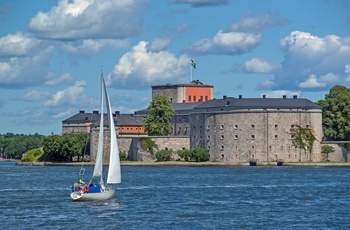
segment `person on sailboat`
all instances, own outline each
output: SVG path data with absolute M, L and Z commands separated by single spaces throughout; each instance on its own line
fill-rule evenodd
M 82 185 L 86 184 L 85 183 L 82 179 L 79 179 L 79 183 Z

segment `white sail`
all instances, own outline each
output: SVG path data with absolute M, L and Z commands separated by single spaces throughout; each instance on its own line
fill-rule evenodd
M 103 164 L 103 145 L 104 125 L 104 110 L 103 106 L 104 102 L 104 89 L 103 84 L 104 84 L 103 80 L 103 76 L 101 72 L 101 99 L 100 118 L 99 136 L 98 147 L 96 157 L 94 170 L 93 175 L 95 177 L 100 177 L 102 176 Z
M 110 158 L 108 174 L 107 179 L 107 184 L 114 183 L 121 183 L 121 174 L 120 163 L 118 145 L 116 135 L 115 126 L 112 112 L 108 93 L 106 87 L 104 79 L 102 79 L 103 83 L 103 86 L 105 94 L 106 104 L 109 122 L 110 134 L 110 141 L 111 139 L 110 146 Z

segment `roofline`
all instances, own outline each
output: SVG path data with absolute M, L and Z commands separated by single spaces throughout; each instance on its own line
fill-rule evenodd
M 152 89 L 154 88 L 167 87 L 208 87 L 212 88 L 215 86 L 211 85 L 203 85 L 187 84 L 167 84 L 165 85 L 158 85 L 152 86 L 151 85 Z

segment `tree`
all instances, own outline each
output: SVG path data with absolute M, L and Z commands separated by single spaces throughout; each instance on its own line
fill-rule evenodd
M 335 151 L 334 147 L 328 145 L 324 145 L 323 147 L 322 145 L 322 153 L 325 154 L 326 154 L 326 161 L 328 161 L 328 157 L 329 153 L 331 153 Z
M 322 108 L 322 117 L 323 123 L 325 127 L 325 131 L 324 133 L 326 138 L 330 140 L 340 141 L 349 140 L 350 138 L 350 89 L 346 88 L 347 87 L 337 85 L 331 88 L 328 94 L 325 95 L 325 99 L 317 102 Z
M 144 129 L 148 132 L 148 135 L 153 136 L 164 136 L 169 134 L 171 130 L 171 126 L 169 121 L 172 116 L 173 116 L 174 112 L 174 111 L 171 107 L 170 109 L 170 104 L 166 96 L 162 95 L 156 95 L 148 107 L 148 113 L 145 118 L 143 122 Z
M 78 162 L 83 153 L 88 154 L 88 152 L 84 152 L 88 149 L 85 144 L 89 143 L 88 136 L 87 134 L 69 134 L 63 136 L 57 135 L 53 135 L 45 137 L 43 144 L 43 149 L 46 156 L 48 160 L 61 162 L 68 161 L 72 161 L 74 157 L 78 157 Z

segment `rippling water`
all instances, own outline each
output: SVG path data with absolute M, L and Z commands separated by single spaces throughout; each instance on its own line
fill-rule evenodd
M 72 202 L 69 196 L 70 186 L 77 178 L 79 167 L 71 166 L 36 166 L 26 167 L 7 162 L 0 162 L 1 183 L 0 192 L 0 213 L 2 229 L 151 229 L 350 229 L 350 167 L 264 167 L 168 166 L 122 166 L 122 181 L 113 200 L 95 202 Z M 91 172 L 91 167 L 86 170 Z

